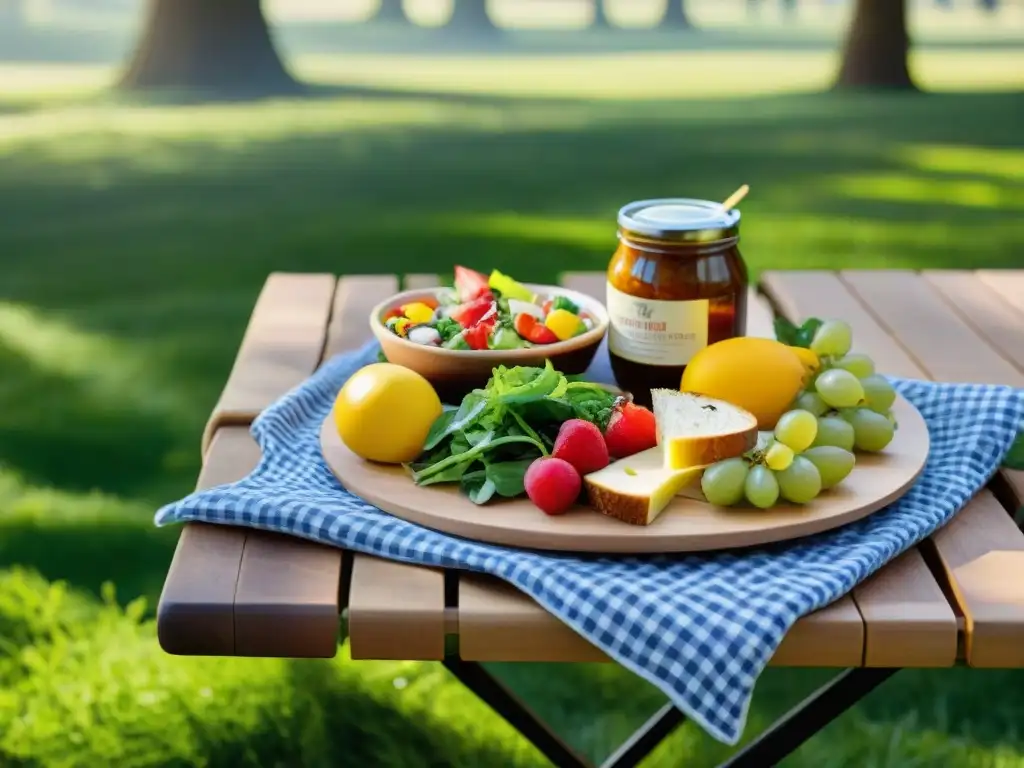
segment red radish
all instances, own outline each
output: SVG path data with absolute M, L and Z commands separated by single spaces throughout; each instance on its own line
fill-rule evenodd
M 534 344 L 548 344 L 557 342 L 558 339 L 554 332 L 538 321 L 534 316 L 527 313 L 521 313 L 514 318 L 514 329 L 521 337 Z
M 527 495 L 536 506 L 549 515 L 560 515 L 573 506 L 579 496 L 582 486 L 582 481 L 579 473 L 570 463 L 562 459 L 551 457 L 541 457 L 532 462 L 525 473 L 524 482 Z
M 596 425 L 583 419 L 570 419 L 561 424 L 551 456 L 567 461 L 582 475 L 597 471 L 605 467 L 610 463 L 609 452 L 603 435 Z
M 604 436 L 610 455 L 617 458 L 625 457 L 653 447 L 657 444 L 656 422 L 653 412 L 643 407 L 623 400 L 616 407 L 609 420 Z
M 459 305 L 450 310 L 449 317 L 467 328 L 477 324 L 486 316 L 491 313 L 496 313 L 496 306 L 493 300 L 486 297 L 482 297 L 473 301 L 467 302 Z
M 493 300 L 493 295 L 489 287 L 488 278 L 484 274 L 462 266 L 454 266 L 454 272 L 455 276 L 454 283 L 460 302 L 467 303 L 483 297 Z

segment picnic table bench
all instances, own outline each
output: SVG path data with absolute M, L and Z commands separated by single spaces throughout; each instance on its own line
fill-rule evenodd
M 586 764 L 479 665 L 479 661 L 589 662 L 609 659 L 600 651 L 516 589 L 490 576 L 402 564 L 257 530 L 193 523 L 183 528 L 158 607 L 158 636 L 163 649 L 172 654 L 229 656 L 332 657 L 345 625 L 353 659 L 438 660 L 533 742 L 557 766 Z M 1024 472 L 1000 472 L 950 523 L 888 565 L 844 597 L 796 622 L 771 661 L 773 665 L 842 668 L 847 670 L 730 759 L 729 765 L 770 766 L 900 668 L 953 666 L 1004 668 L 1024 667 L 1024 537 L 1012 515 L 1024 500 Z M 766 271 L 749 296 L 748 335 L 773 336 L 773 318 L 842 317 L 856 329 L 857 350 L 873 356 L 881 372 L 911 378 L 1024 386 L 1024 271 L 923 271 Z M 258 465 L 261 453 L 248 428 L 260 412 L 315 371 L 322 361 L 369 339 L 369 308 L 400 289 L 397 275 L 271 274 L 260 294 L 228 381 L 203 433 L 200 489 L 243 478 Z M 636 765 L 684 716 L 669 703 L 605 764 Z M 563 274 L 561 284 L 603 298 L 605 278 L 600 272 Z M 403 288 L 436 285 L 436 275 L 405 275 Z

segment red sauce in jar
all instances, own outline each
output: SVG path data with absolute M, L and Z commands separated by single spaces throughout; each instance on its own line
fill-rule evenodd
M 711 343 L 745 334 L 748 274 L 738 247 L 739 211 L 724 211 L 718 202 L 679 198 L 633 202 L 619 211 L 619 246 L 609 264 L 606 304 L 610 315 L 609 350 L 613 372 L 620 387 L 631 392 L 636 402 L 649 406 L 651 388 L 679 388 L 683 370 L 694 354 Z

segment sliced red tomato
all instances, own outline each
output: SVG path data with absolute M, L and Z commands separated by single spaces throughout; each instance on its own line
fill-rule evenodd
M 460 302 L 465 303 L 484 297 L 493 300 L 493 295 L 489 287 L 487 276 L 474 270 L 460 266 L 454 266 L 454 283 Z
M 532 315 L 525 313 L 521 313 L 514 318 L 514 329 L 521 337 L 534 344 L 549 344 L 559 341 L 555 333 L 541 323 Z
M 482 297 L 475 300 L 461 304 L 450 311 L 449 316 L 464 327 L 468 328 L 477 324 L 485 317 L 489 314 L 497 313 L 496 306 L 492 299 L 486 297 Z
M 488 341 L 490 334 L 494 327 L 493 323 L 482 322 L 464 330 L 463 337 L 472 350 L 484 350 L 488 348 Z

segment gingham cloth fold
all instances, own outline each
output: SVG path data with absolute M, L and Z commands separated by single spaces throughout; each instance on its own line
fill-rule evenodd
M 387 514 L 344 490 L 323 461 L 318 434 L 340 386 L 358 368 L 376 359 L 378 348 L 374 343 L 328 361 L 315 375 L 264 412 L 251 428 L 264 453 L 258 469 L 239 482 L 195 493 L 158 511 L 157 525 L 188 521 L 242 525 L 286 533 L 400 561 L 485 572 L 512 583 L 628 669 L 662 689 L 678 707 L 720 741 L 735 745 L 742 733 L 757 678 L 794 622 L 800 617 L 841 597 L 875 570 L 949 520 L 994 473 L 1024 421 L 1024 391 L 1003 386 L 949 385 L 893 379 L 898 390 L 923 413 L 933 443 L 925 472 L 900 501 L 856 524 L 781 546 L 701 555 L 640 557 L 584 557 L 523 551 L 460 539 L 411 524 Z M 595 380 L 610 380 L 607 359 L 603 349 L 591 371 Z

